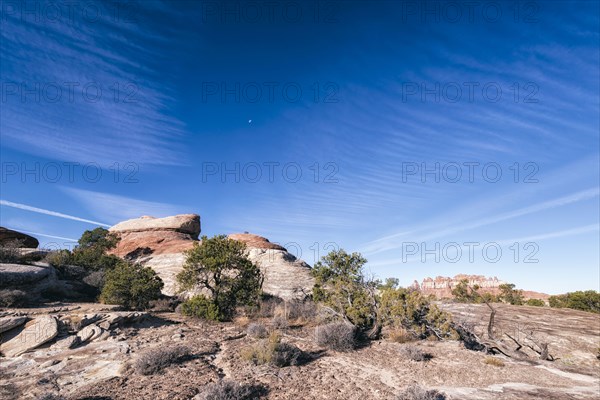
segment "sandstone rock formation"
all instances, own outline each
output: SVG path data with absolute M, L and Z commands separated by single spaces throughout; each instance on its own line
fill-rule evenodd
M 4 246 L 16 241 L 21 242 L 21 247 L 26 248 L 37 248 L 39 245 L 39 241 L 35 238 L 26 234 L 22 233 L 2 227 L 0 227 L 0 246 Z
M 17 264 L 0 264 L 0 288 L 16 288 L 20 286 L 35 284 L 50 277 L 54 271 L 51 267 Z
M 270 249 L 279 250 L 286 250 L 285 248 L 277 244 L 271 242 L 267 239 L 263 237 L 257 235 L 246 233 L 239 233 L 237 234 L 232 234 L 228 235 L 229 238 L 235 240 L 245 243 L 248 248 Z
M 479 293 L 488 293 L 496 295 L 500 294 L 499 286 L 508 282 L 500 280 L 496 277 L 487 277 L 480 275 L 471 275 L 459 274 L 452 278 L 448 277 L 425 278 L 420 285 L 416 280 L 412 286 L 417 289 L 421 290 L 424 294 L 433 295 L 438 299 L 449 298 L 453 298 L 452 291 L 461 280 L 467 279 L 469 286 L 479 286 Z M 525 299 L 532 298 L 546 300 L 550 295 L 529 291 L 523 291 Z
M 149 216 L 143 216 L 139 218 L 123 221 L 112 227 L 108 230 L 115 232 L 137 232 L 160 231 L 172 231 L 190 234 L 196 241 L 200 232 L 200 217 L 196 214 L 182 214 L 163 218 L 157 218 Z
M 12 316 L 10 317 L 6 317 L 0 318 L 0 333 L 2 333 L 8 331 L 17 327 L 23 324 L 29 319 L 25 316 Z
M 460 281 L 466 279 L 469 283 L 470 286 L 478 285 L 480 287 L 479 292 L 497 294 L 500 292 L 499 287 L 502 283 L 507 283 L 500 280 L 496 277 L 491 278 L 479 275 L 467 275 L 459 274 L 452 278 L 448 277 L 424 278 L 421 284 L 415 281 L 413 286 L 428 295 L 434 295 L 437 299 L 446 298 L 452 298 L 452 291 Z
M 58 333 L 58 327 L 56 319 L 51 316 L 45 315 L 40 316 L 25 324 L 24 329 L 14 329 L 8 332 L 2 339 L 0 346 L 0 352 L 7 357 L 16 357 L 30 350 L 34 349 L 56 337 Z
M 263 292 L 288 300 L 295 299 L 302 299 L 312 292 L 312 288 L 314 285 L 314 279 L 311 275 L 311 268 L 306 262 L 298 259 L 281 246 L 270 242 L 266 238 L 251 234 L 233 234 L 228 237 L 246 243 L 248 251 L 248 258 L 259 266 L 264 275 Z
M 143 217 L 122 222 L 110 228 L 109 231 L 118 235 L 120 240 L 116 248 L 112 250 L 113 254 L 145 265 L 154 269 L 164 283 L 163 293 L 173 296 L 176 292 L 176 284 L 175 277 L 182 268 L 185 261 L 184 251 L 192 248 L 200 233 L 200 217 L 195 214 L 184 214 L 165 218 Z
M 0 263 L 0 290 L 13 291 L 20 291 L 26 293 L 25 301 L 31 305 L 43 300 L 54 300 L 89 301 L 94 299 L 95 295 L 93 289 L 90 293 L 90 287 L 81 280 L 62 276 L 55 268 L 46 263 L 40 262 L 36 262 L 32 265 L 22 264 L 6 264 Z M 76 267 L 70 266 L 71 270 Z
M 111 252 L 116 255 L 144 265 L 155 270 L 164 283 L 163 293 L 174 296 L 177 292 L 176 275 L 181 271 L 185 262 L 184 251 L 191 249 L 198 239 L 200 232 L 200 217 L 195 214 L 184 214 L 165 218 L 143 217 L 122 222 L 110 228 L 109 231 L 118 235 L 120 240 L 117 246 Z M 266 293 L 287 299 L 300 298 L 311 292 L 314 281 L 310 274 L 310 266 L 303 261 L 297 259 L 284 248 L 261 236 L 245 233 L 228 235 L 232 239 L 241 241 L 247 244 L 249 258 L 259 266 L 265 275 L 263 289 Z

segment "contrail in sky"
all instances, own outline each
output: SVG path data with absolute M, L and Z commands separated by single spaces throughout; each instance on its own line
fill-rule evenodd
M 106 224 L 99 222 L 78 217 L 57 212 L 43 209 L 22 204 L 12 202 L 4 200 L 0 200 L 0 205 L 38 213 L 57 217 L 65 219 L 68 219 L 92 224 L 106 227 L 110 227 L 111 225 Z

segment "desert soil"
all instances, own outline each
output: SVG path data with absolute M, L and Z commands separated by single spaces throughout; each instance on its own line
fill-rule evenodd
M 550 343 L 550 353 L 559 359 L 555 361 L 517 361 L 500 356 L 495 356 L 504 363 L 502 367 L 486 364 L 487 355 L 465 349 L 458 341 L 425 341 L 413 343 L 432 355 L 430 361 L 418 362 L 403 358 L 399 353 L 404 344 L 383 340 L 372 342 L 350 353 L 338 353 L 318 347 L 313 340 L 314 327 L 307 325 L 293 325 L 282 332 L 284 340 L 297 345 L 308 355 L 301 365 L 282 368 L 253 365 L 241 358 L 240 351 L 255 340 L 246 336 L 242 323 L 211 323 L 187 319 L 175 313 L 153 314 L 141 322 L 122 328 L 118 335 L 69 350 L 54 350 L 52 343 L 15 358 L 0 358 L 0 399 L 34 399 L 46 393 L 59 394 L 69 399 L 190 399 L 202 392 L 205 385 L 225 378 L 248 384 L 263 384 L 267 389 L 266 399 L 393 399 L 404 388 L 413 382 L 445 392 L 451 400 L 600 399 L 600 361 L 596 357 L 596 350 L 600 345 L 600 320 L 598 315 L 570 310 L 499 305 L 497 315 L 497 331 L 519 334 L 529 329 Z M 151 348 L 181 345 L 192 348 L 194 356 L 186 362 L 168 367 L 162 373 L 144 377 L 134 371 L 133 364 L 141 353 Z M 489 311 L 485 305 L 446 304 L 442 306 L 463 321 L 471 321 L 481 332 L 486 328 Z M 77 312 L 99 312 L 101 306 L 81 304 Z M 52 314 L 56 308 L 18 310 L 27 313 Z

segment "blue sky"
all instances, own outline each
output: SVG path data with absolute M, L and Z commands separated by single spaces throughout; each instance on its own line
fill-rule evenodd
M 163 216 L 191 212 L 201 214 L 204 235 L 250 231 L 286 246 L 309 263 L 335 246 L 365 254 L 371 271 L 381 277 L 396 276 L 406 285 L 427 276 L 469 273 L 496 276 L 526 289 L 550 293 L 599 288 L 599 130 L 599 20 L 599 2 L 483 2 L 471 9 L 468 2 L 290 2 L 187 1 L 110 3 L 76 2 L 2 2 L 0 70 L 2 85 L 0 118 L 2 167 L 1 226 L 33 233 L 46 246 L 65 246 L 87 229 L 143 215 Z

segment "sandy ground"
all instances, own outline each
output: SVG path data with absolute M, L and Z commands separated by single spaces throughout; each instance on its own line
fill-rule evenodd
M 13 359 L 0 359 L 0 399 L 34 399 L 44 393 L 58 393 L 70 399 L 192 399 L 207 384 L 224 378 L 267 387 L 267 399 L 393 399 L 403 388 L 414 382 L 444 391 L 450 399 L 473 400 L 504 399 L 600 399 L 600 360 L 596 359 L 595 352 L 600 343 L 600 316 L 576 311 L 500 305 L 498 309 L 498 329 L 509 331 L 522 322 L 536 325 L 536 334 L 550 339 L 550 352 L 560 359 L 554 362 L 520 362 L 502 357 L 503 367 L 486 364 L 487 355 L 465 349 L 456 341 L 413 343 L 434 356 L 430 361 L 418 362 L 402 358 L 400 350 L 404 344 L 380 340 L 349 353 L 338 353 L 320 348 L 314 344 L 312 326 L 296 326 L 282 331 L 284 341 L 294 343 L 309 355 L 303 365 L 281 368 L 254 366 L 240 357 L 240 351 L 255 340 L 244 335 L 244 327 L 231 323 L 214 324 L 185 319 L 174 313 L 155 314 L 143 322 L 124 328 L 117 337 L 61 352 L 53 351 L 50 345 Z M 181 364 L 171 366 L 158 375 L 142 376 L 133 370 L 132 365 L 142 352 L 150 348 L 171 346 L 184 344 L 193 350 L 193 358 Z M 486 325 L 488 312 L 484 306 L 451 304 L 442 306 L 460 318 L 478 323 L 481 330 Z

